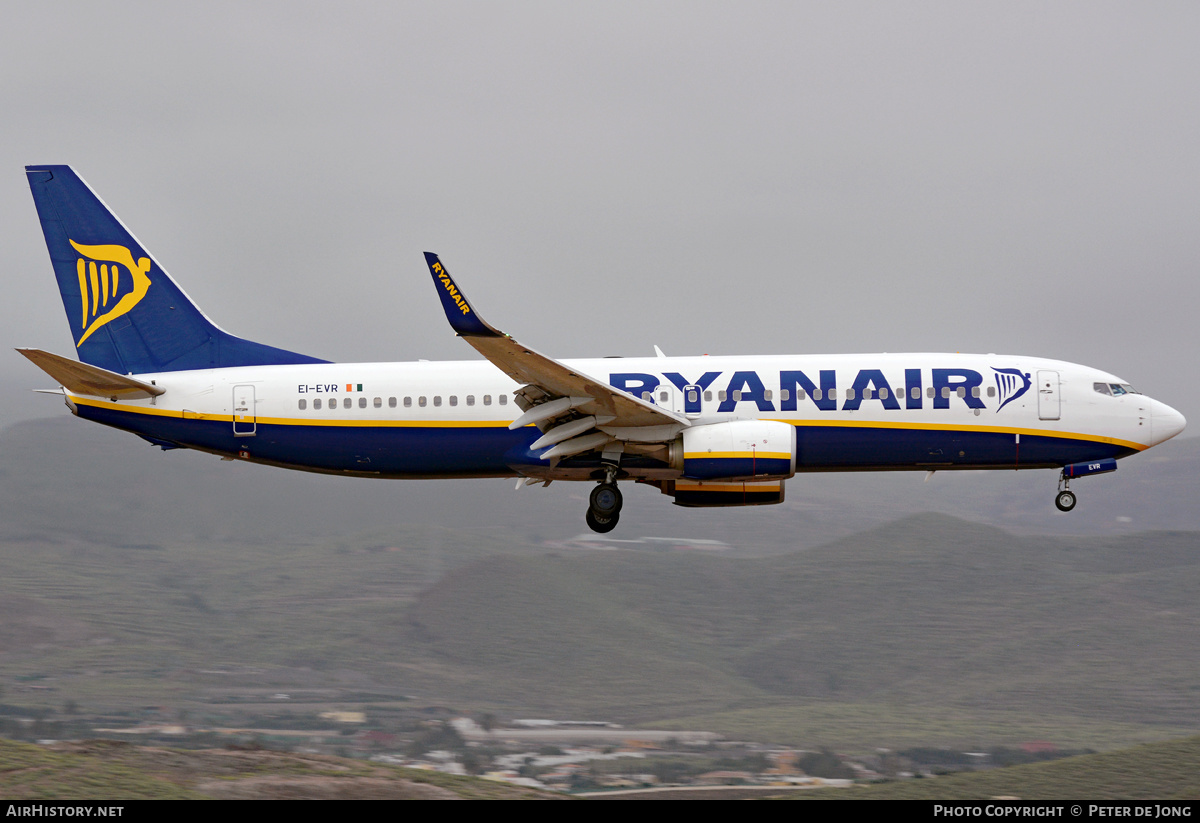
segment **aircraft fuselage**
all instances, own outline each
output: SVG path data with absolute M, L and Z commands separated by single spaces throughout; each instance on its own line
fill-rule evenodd
M 1095 385 L 1123 386 L 1116 376 L 1083 366 L 1041 358 L 950 354 L 866 354 L 745 357 L 614 358 L 564 361 L 567 366 L 605 378 L 613 385 L 687 417 L 695 425 L 750 419 L 782 421 L 796 427 L 796 471 L 1041 468 L 1132 454 L 1171 437 L 1183 427 L 1180 414 L 1143 394 L 1098 393 Z M 530 468 L 550 469 L 528 446 L 542 434 L 536 427 L 507 428 L 522 411 L 511 399 L 518 385 L 486 361 L 424 362 L 258 366 L 138 375 L 166 390 L 154 399 L 114 401 L 78 395 L 70 399 L 80 416 L 172 444 L 303 470 L 397 478 L 518 476 Z M 622 467 L 631 477 L 681 476 L 662 459 L 626 457 Z M 595 462 L 578 456 L 559 465 L 585 469 Z

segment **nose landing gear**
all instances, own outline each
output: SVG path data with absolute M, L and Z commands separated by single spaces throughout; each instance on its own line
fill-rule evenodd
M 1064 470 L 1060 477 L 1055 502 L 1056 507 L 1063 512 L 1069 512 L 1074 508 L 1077 502 L 1076 496 L 1069 488 L 1069 481 Z

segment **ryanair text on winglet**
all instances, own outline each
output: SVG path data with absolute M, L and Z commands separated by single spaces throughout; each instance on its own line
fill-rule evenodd
M 469 314 L 471 310 L 467 303 L 462 297 L 451 279 L 439 262 L 435 262 L 432 266 L 433 270 L 442 283 L 444 287 L 464 315 Z

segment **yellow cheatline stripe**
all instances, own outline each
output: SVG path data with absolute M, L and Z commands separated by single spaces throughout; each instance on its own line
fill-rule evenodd
M 891 429 L 935 431 L 955 431 L 971 433 L 979 432 L 988 433 L 1017 434 L 1065 439 L 1082 440 L 1116 445 L 1140 451 L 1149 448 L 1147 445 L 1121 439 L 1075 432 L 1019 427 L 987 426 L 964 426 L 947 423 L 897 423 L 873 421 L 819 420 L 796 420 L 774 419 L 774 422 L 781 422 L 800 427 L 835 427 Z
M 791 460 L 791 452 L 694 452 L 684 454 L 684 460 L 699 459 L 776 459 Z
M 749 493 L 778 491 L 782 486 L 778 483 L 770 484 L 759 482 L 733 483 L 702 483 L 691 481 L 676 480 L 676 490 L 692 491 L 745 492 Z
M 259 424 L 294 425 L 329 427 L 371 427 L 380 428 L 397 427 L 442 428 L 476 428 L 507 427 L 509 420 L 482 421 L 453 421 L 431 420 L 418 421 L 380 420 L 350 420 L 333 418 L 319 419 L 308 419 L 256 417 L 255 422 Z M 234 414 L 213 414 L 184 410 L 130 405 L 72 395 L 72 400 L 78 404 L 152 416 L 233 422 Z M 239 416 L 239 420 L 250 421 L 249 416 Z
M 186 413 L 176 409 L 164 409 L 152 407 L 136 407 L 125 404 L 106 401 L 67 393 L 75 404 L 135 413 L 153 416 L 171 417 L 175 418 L 186 417 L 198 419 L 208 419 L 206 416 Z

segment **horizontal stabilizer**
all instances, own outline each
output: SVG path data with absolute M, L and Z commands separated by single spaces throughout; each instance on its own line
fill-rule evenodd
M 134 399 L 162 395 L 166 390 L 157 386 L 94 366 L 34 348 L 18 348 L 17 350 L 72 393 L 102 397 Z

